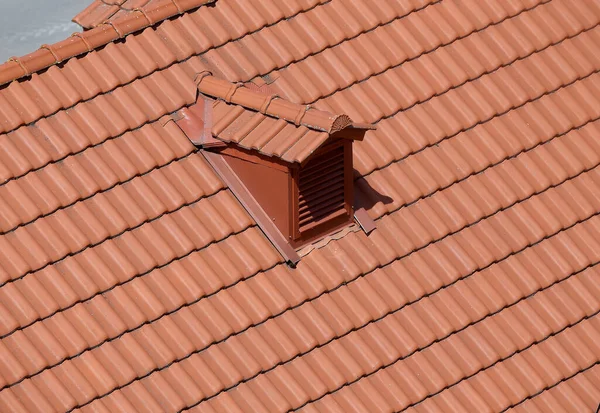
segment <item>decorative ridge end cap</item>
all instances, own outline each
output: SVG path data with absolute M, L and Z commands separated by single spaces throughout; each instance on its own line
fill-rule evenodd
M 350 117 L 344 114 L 337 115 L 306 105 L 297 104 L 276 95 L 266 95 L 253 90 L 238 83 L 233 83 L 216 77 L 207 71 L 196 74 L 195 82 L 200 93 L 225 102 L 229 104 L 239 105 L 247 109 L 252 110 L 277 119 L 281 119 L 297 126 L 303 126 L 321 132 L 332 134 L 347 128 L 360 129 L 365 130 L 376 128 L 372 125 L 361 123 L 354 123 Z
M 353 124 L 352 120 L 349 116 L 345 115 L 338 115 L 332 119 L 330 130 L 327 132 L 331 134 L 340 131 L 349 127 Z
M 0 65 L 0 86 L 30 75 L 66 60 L 84 54 L 113 42 L 130 34 L 151 26 L 138 12 L 130 15 L 100 24 L 75 36 L 71 36 L 61 41 L 43 47 L 33 52 L 18 58 L 10 60 Z M 146 13 L 152 17 L 153 25 L 172 17 L 207 4 L 213 3 L 218 0 L 159 0 L 150 8 L 145 9 Z

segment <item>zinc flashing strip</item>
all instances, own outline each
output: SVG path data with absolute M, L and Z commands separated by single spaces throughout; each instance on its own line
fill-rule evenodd
M 284 258 L 290 266 L 295 267 L 300 260 L 300 256 L 291 246 L 256 200 L 251 194 L 239 178 L 222 157 L 218 154 L 204 150 L 200 152 L 211 165 L 242 205 L 263 231 L 269 240 Z

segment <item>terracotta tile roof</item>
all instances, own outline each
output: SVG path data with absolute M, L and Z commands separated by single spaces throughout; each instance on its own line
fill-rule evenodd
M 129 35 L 106 46 L 55 65 L 45 51 L 21 60 L 31 76 L 10 82 L 24 74 L 17 62 L 1 67 L 0 120 L 0 411 L 248 411 L 365 412 L 388 411 L 545 411 L 561 407 L 567 411 L 594 411 L 598 404 L 600 345 L 600 101 L 600 2 L 595 1 L 361 0 L 245 2 L 218 0 L 210 7 L 201 7 Z M 370 235 L 351 231 L 307 253 L 293 270 L 288 268 L 232 194 L 169 116 L 197 101 L 196 75 L 205 71 L 226 82 L 243 82 L 298 104 L 378 125 L 354 146 L 357 189 L 377 227 Z M 220 100 L 215 110 L 232 108 Z

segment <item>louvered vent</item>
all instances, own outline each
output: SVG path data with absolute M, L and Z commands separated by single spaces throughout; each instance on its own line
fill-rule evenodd
M 302 234 L 341 215 L 347 214 L 347 198 L 345 188 L 346 179 L 345 156 L 345 146 L 336 142 L 323 147 L 299 172 L 298 187 L 298 232 Z

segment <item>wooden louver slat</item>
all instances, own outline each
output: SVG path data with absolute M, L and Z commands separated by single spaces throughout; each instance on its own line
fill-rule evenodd
M 328 219 L 338 215 L 345 210 L 345 179 L 344 146 L 339 144 L 325 149 L 313 158 L 300 170 L 298 184 L 298 224 L 300 233 L 328 220 Z

